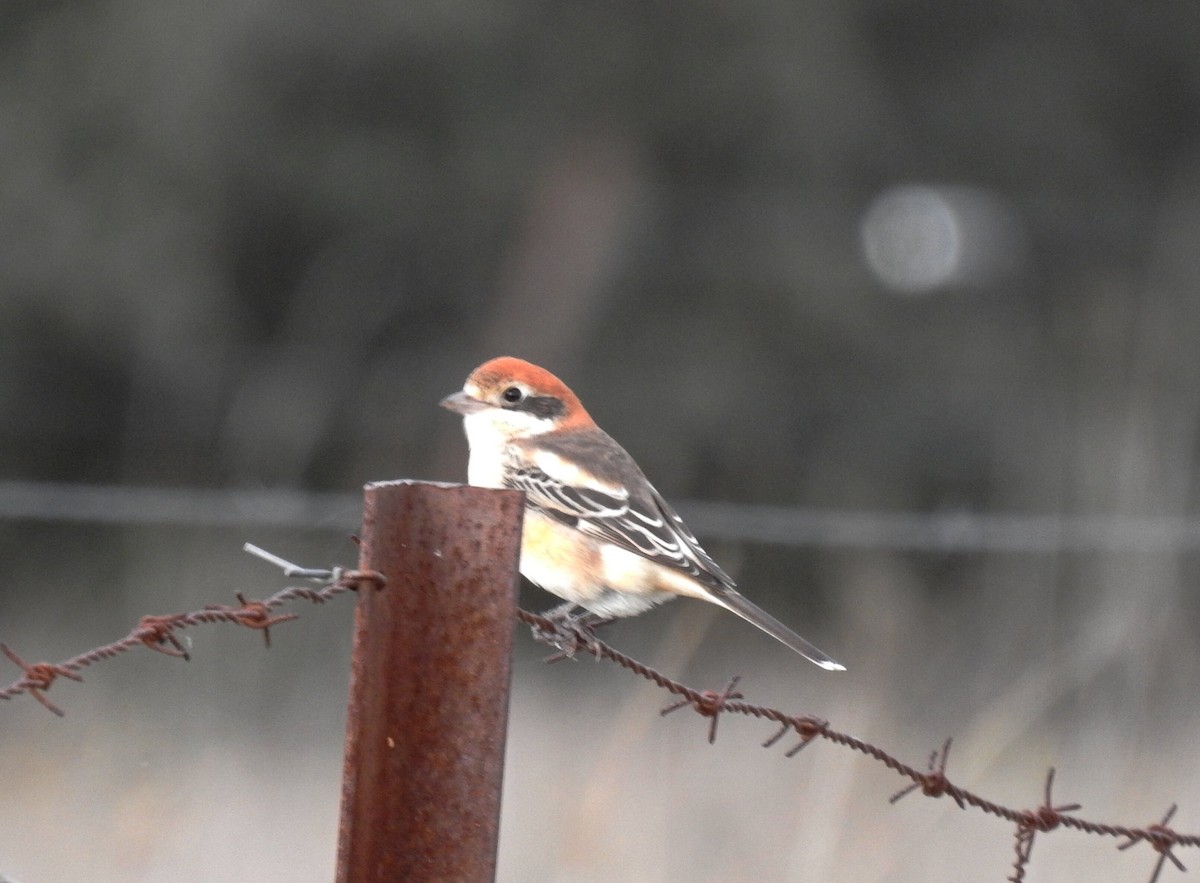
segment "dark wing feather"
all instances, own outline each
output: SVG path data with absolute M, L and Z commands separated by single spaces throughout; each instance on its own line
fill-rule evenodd
M 510 471 L 505 478 L 505 485 L 525 492 L 528 504 L 547 510 L 555 517 L 573 524 L 578 520 L 615 517 L 619 516 L 627 510 L 627 502 L 624 496 L 613 494 L 594 488 L 583 487 L 567 484 L 552 477 L 540 469 L 529 467 L 523 467 Z
M 694 569 L 694 574 L 715 588 L 734 588 L 735 584 L 729 575 L 707 554 L 681 517 L 666 501 L 653 486 L 648 485 L 658 513 L 673 535 L 679 542 L 682 550 Z
M 675 511 L 652 486 L 645 482 L 639 489 L 644 492 L 631 498 L 627 492 L 609 492 L 596 488 L 567 484 L 539 469 L 527 466 L 510 472 L 505 484 L 526 492 L 527 503 L 587 534 L 599 537 L 629 551 L 693 577 L 717 592 L 734 587 L 733 581 L 706 553 Z

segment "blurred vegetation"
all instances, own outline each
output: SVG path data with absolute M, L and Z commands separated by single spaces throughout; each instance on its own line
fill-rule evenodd
M 463 478 L 465 451 L 457 421 L 434 407 L 481 360 L 507 352 L 559 372 L 669 497 L 841 508 L 1194 515 L 1200 410 L 1200 107 L 1200 6 L 1184 3 L 887 0 L 576 4 L 457 0 L 339 4 L 261 0 L 9 0 L 0 22 L 0 477 L 80 482 L 350 490 L 370 478 Z M 1057 666 L 1068 682 L 1021 707 L 1030 716 L 1102 707 L 1114 732 L 1143 733 L 1136 724 L 1200 673 L 1193 561 L 1185 554 L 1117 556 L 920 556 L 729 547 L 716 536 L 705 541 L 756 598 L 786 617 L 808 616 L 810 637 L 887 690 L 913 690 L 884 707 L 901 718 L 944 701 L 945 725 L 961 727 L 998 695 L 1028 698 L 1027 665 Z M 201 600 L 218 539 L 169 531 L 118 531 L 0 523 L 7 584 L 0 611 L 26 626 L 47 612 L 74 626 L 76 600 L 119 599 L 121 614 L 192 606 L 162 591 L 163 575 L 193 581 Z M 868 260 L 868 219 L 882 198 L 912 184 L 946 196 L 966 253 L 985 256 L 921 287 L 896 286 Z M 322 539 L 309 562 L 352 552 Z M 746 635 L 723 623 L 719 632 L 745 649 Z M 633 633 L 657 634 L 674 610 Z M 71 578 L 83 559 L 97 579 Z

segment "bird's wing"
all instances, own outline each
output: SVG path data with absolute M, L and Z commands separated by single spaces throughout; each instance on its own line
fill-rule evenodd
M 585 473 L 561 457 L 547 453 L 510 471 L 505 484 L 525 491 L 527 503 L 587 534 L 601 538 L 638 555 L 691 576 L 718 593 L 734 586 L 733 581 L 706 553 L 678 514 L 640 474 L 636 475 L 635 492 L 631 494 L 627 484 L 612 484 Z
M 678 514 L 646 480 L 619 447 L 622 459 L 609 467 L 615 479 L 608 482 L 551 451 L 534 452 L 531 458 L 508 470 L 505 484 L 526 492 L 526 504 L 589 535 L 599 537 L 623 549 L 690 576 L 708 590 L 710 600 L 725 607 L 828 671 L 845 668 L 739 593 L 730 577 L 709 557 Z

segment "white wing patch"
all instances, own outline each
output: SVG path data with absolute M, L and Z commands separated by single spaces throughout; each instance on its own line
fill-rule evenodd
M 527 503 L 587 534 L 601 538 L 661 565 L 683 572 L 715 590 L 733 588 L 733 581 L 706 553 L 680 517 L 647 482 L 645 499 L 632 499 L 625 488 L 596 481 L 568 461 L 550 452 L 540 451 L 536 459 L 537 467 L 510 468 L 505 479 L 506 485 L 526 491 Z
M 590 490 L 599 491 L 611 499 L 628 500 L 628 490 L 620 485 L 605 482 L 580 469 L 577 464 L 545 448 L 534 448 L 530 453 L 535 466 L 547 479 L 559 484 L 581 490 Z

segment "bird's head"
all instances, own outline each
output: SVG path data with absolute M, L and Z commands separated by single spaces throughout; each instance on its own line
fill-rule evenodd
M 440 403 L 443 407 L 464 415 L 469 434 L 472 426 L 485 426 L 492 432 L 509 439 L 528 437 L 555 430 L 590 427 L 594 424 L 577 397 L 562 381 L 548 371 L 530 363 L 513 357 L 499 357 L 484 363 L 474 370 L 467 379 L 462 390 L 446 397 Z

